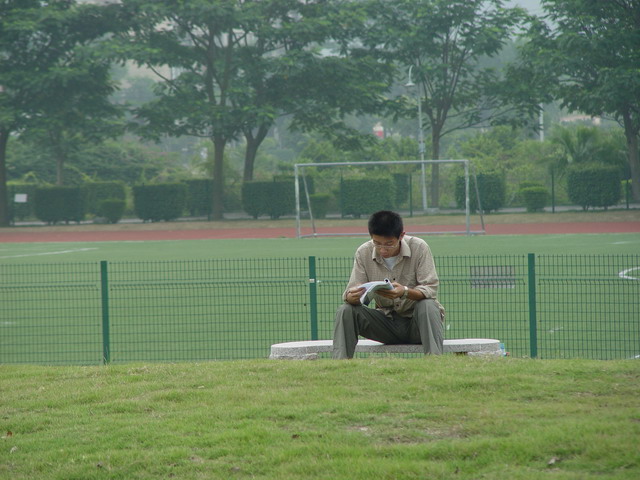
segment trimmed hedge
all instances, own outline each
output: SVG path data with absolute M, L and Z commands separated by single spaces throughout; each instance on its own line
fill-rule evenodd
M 369 215 L 380 210 L 389 210 L 394 208 L 395 192 L 395 186 L 393 178 L 381 178 L 344 179 L 341 183 L 341 190 L 340 194 L 342 211 L 342 215 L 352 215 L 357 218 L 363 215 Z
M 212 211 L 213 180 L 209 179 L 191 179 L 184 182 L 187 186 L 186 209 L 191 216 L 197 216 L 210 215 Z
M 319 193 L 310 195 L 310 199 L 312 207 L 312 213 L 314 218 L 321 219 L 326 217 L 331 199 L 331 195 L 327 194 Z
M 528 212 L 542 211 L 548 202 L 549 196 L 548 190 L 543 186 L 529 186 L 520 190 L 520 193 L 523 198 Z
M 122 217 L 124 213 L 126 204 L 125 200 L 119 199 L 108 199 L 102 201 L 98 209 L 98 214 L 103 217 L 107 219 L 110 223 L 114 224 L 119 222 Z
M 183 183 L 165 183 L 167 184 L 143 185 L 137 185 L 133 187 L 134 205 L 134 210 L 137 216 L 145 221 L 159 221 L 163 220 L 167 221 L 175 219 L 181 216 L 185 210 L 187 190 L 187 186 Z
M 86 208 L 88 213 L 99 215 L 102 202 L 106 200 L 115 199 L 126 201 L 126 191 L 124 183 L 115 181 L 110 181 L 108 182 L 92 182 L 83 184 L 87 191 L 87 204 Z
M 403 173 L 393 173 L 392 176 L 395 188 L 395 195 L 394 202 L 396 206 L 402 205 L 408 202 L 409 198 L 410 191 L 410 187 L 409 174 Z
M 35 190 L 34 197 L 34 213 L 38 219 L 49 224 L 54 224 L 60 221 L 70 222 L 71 221 L 79 222 L 84 218 L 86 206 L 86 189 L 81 187 L 61 186 L 49 186 L 47 187 L 39 187 Z
M 506 184 L 503 176 L 496 173 L 479 173 L 477 177 L 478 190 L 483 211 L 487 212 L 496 211 L 504 206 L 506 198 Z M 465 209 L 465 180 L 463 175 L 456 178 L 455 191 L 456 201 L 458 208 Z M 470 210 L 475 213 L 478 209 L 478 205 L 475 184 L 475 180 L 472 175 L 469 180 L 469 189 Z
M 284 181 L 257 181 L 245 182 L 242 186 L 242 203 L 244 211 L 255 219 L 262 215 L 268 215 L 273 219 L 278 219 L 280 216 L 293 213 L 295 209 L 295 191 L 294 182 L 290 180 Z
M 33 183 L 14 183 L 12 182 L 7 184 L 9 198 L 10 212 L 10 220 L 14 220 L 18 219 L 21 220 L 29 217 L 34 214 L 34 205 L 35 191 L 38 187 L 38 185 Z M 16 194 L 27 194 L 27 203 L 15 203 L 14 199 Z
M 581 205 L 584 211 L 591 207 L 606 207 L 617 204 L 621 197 L 622 190 L 620 181 L 621 177 L 620 171 L 617 167 L 594 164 L 589 164 L 585 165 L 574 165 L 569 168 L 567 174 L 567 189 L 570 200 L 576 204 Z
M 305 178 L 306 180 L 306 185 L 309 190 L 309 197 L 315 193 L 314 177 L 310 175 L 303 176 L 301 174 L 298 179 L 299 179 L 299 184 L 300 206 L 301 209 L 307 209 L 307 197 L 305 189 Z M 273 176 L 273 181 L 288 182 L 292 182 L 294 190 L 294 203 L 295 201 L 295 175 L 279 174 Z M 295 202 L 294 204 L 294 210 L 295 208 Z

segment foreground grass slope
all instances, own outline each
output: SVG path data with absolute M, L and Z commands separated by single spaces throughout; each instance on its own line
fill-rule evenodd
M 635 479 L 640 478 L 640 403 L 640 364 L 635 360 L 606 362 L 577 360 L 551 361 L 444 356 L 409 360 L 385 358 L 344 361 L 291 362 L 266 360 L 193 364 L 160 364 L 83 367 L 0 366 L 0 477 L 14 480 L 32 478 L 68 479 L 247 478 L 270 479 L 505 479 Z

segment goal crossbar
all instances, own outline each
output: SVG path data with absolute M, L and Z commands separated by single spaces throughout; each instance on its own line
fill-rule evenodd
M 468 235 L 485 233 L 484 222 L 482 215 L 482 210 L 476 182 L 476 192 L 482 225 L 482 229 L 478 231 L 472 231 L 470 223 L 470 187 L 469 183 L 470 167 L 469 159 L 451 159 L 447 160 L 409 160 L 385 161 L 341 162 L 302 163 L 294 164 L 296 213 L 296 232 L 297 238 L 307 237 L 330 236 L 348 236 L 367 235 L 364 233 L 317 233 L 312 211 L 308 188 L 306 188 L 306 179 L 304 176 L 303 169 L 309 167 L 322 167 L 331 166 L 335 167 L 344 166 L 391 165 L 420 165 L 443 164 L 460 164 L 464 166 L 465 190 L 465 230 L 440 232 L 432 231 L 426 232 L 416 231 L 406 232 L 412 234 L 464 234 Z M 311 235 L 302 235 L 301 230 L 301 224 L 300 179 L 301 174 L 304 182 L 308 210 L 313 232 Z

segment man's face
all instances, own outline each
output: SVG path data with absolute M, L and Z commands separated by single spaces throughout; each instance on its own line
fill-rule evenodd
M 404 231 L 398 238 L 394 237 L 390 237 L 375 235 L 371 235 L 372 241 L 377 252 L 384 258 L 394 257 L 399 254 L 400 248 L 400 243 L 404 235 Z

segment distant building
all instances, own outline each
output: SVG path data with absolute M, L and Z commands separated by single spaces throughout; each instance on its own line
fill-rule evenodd
M 560 118 L 560 123 L 588 122 L 591 122 L 595 126 L 599 126 L 601 123 L 601 118 L 597 116 L 591 116 L 580 114 L 571 114 L 573 115 L 568 115 Z
M 373 130 L 374 135 L 378 137 L 379 138 L 384 139 L 385 134 L 384 132 L 384 128 L 380 121 L 374 125 Z

